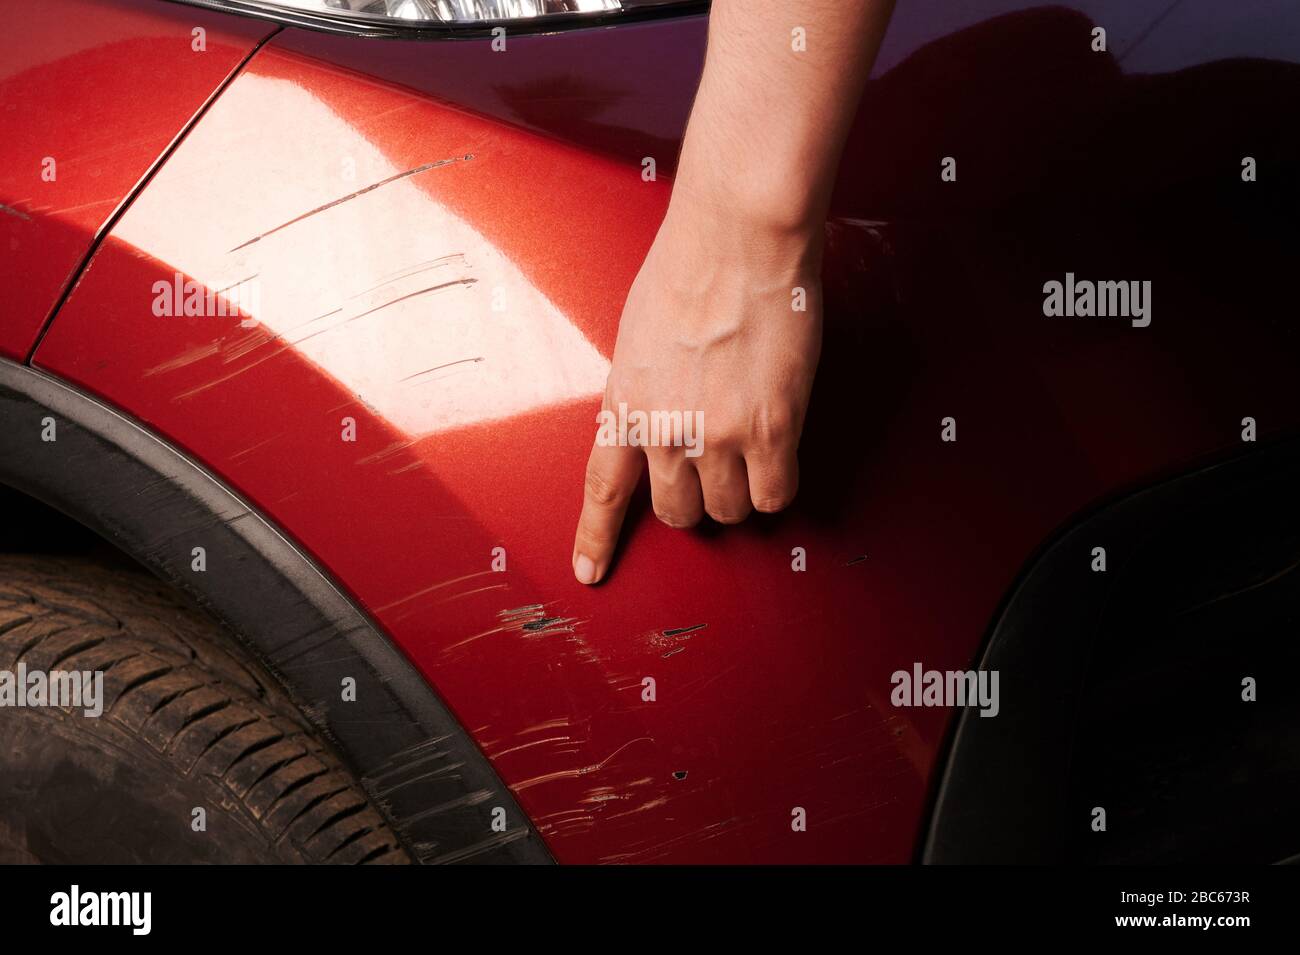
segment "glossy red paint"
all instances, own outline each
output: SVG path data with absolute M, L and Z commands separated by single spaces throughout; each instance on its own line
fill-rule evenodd
M 393 41 L 367 44 L 353 38 L 294 28 L 285 29 L 276 39 L 277 48 L 307 55 L 457 106 L 606 155 L 639 162 L 644 156 L 656 157 L 660 172 L 671 172 L 703 64 L 708 18 L 688 16 L 626 25 L 549 34 L 510 36 L 504 52 L 483 41 Z
M 0 355 L 25 360 L 62 289 L 70 282 L 97 234 L 195 113 L 275 25 L 150 0 L 45 0 L 39 3 L 7 3 L 0 32 L 0 245 L 0 286 L 5 293 Z M 195 51 L 193 29 L 204 29 L 203 51 Z
M 1300 424 L 1289 376 L 1300 353 L 1295 333 L 1263 312 L 1283 254 L 1256 230 L 1230 249 L 1201 242 L 1191 222 L 1241 207 L 1240 195 L 1207 191 L 1219 153 L 1162 192 L 1114 209 L 1081 206 L 1078 161 L 1019 129 L 1011 146 L 961 121 L 974 104 L 1004 101 L 1005 74 L 988 62 L 985 90 L 913 120 L 902 107 L 944 74 L 930 46 L 904 58 L 872 87 L 846 162 L 829 237 L 827 342 L 802 451 L 802 496 L 791 512 L 732 528 L 670 531 L 637 506 L 614 577 L 595 590 L 574 583 L 568 562 L 583 468 L 622 300 L 666 206 L 667 183 L 645 183 L 625 144 L 598 153 L 454 107 L 386 79 L 377 54 L 366 75 L 272 43 L 252 60 L 117 224 L 36 354 L 36 364 L 118 404 L 199 458 L 279 523 L 343 583 L 409 655 L 472 732 L 561 861 L 788 862 L 906 861 L 913 854 L 950 711 L 890 706 L 894 670 L 966 668 L 1017 571 L 1051 531 L 1100 498 L 1238 448 L 1241 416 L 1254 415 L 1267 435 Z M 1131 78 L 1112 65 L 1074 90 L 1045 58 L 1034 62 L 1095 122 L 1124 120 L 1135 134 L 1159 112 L 1168 138 L 1222 135 L 1222 156 L 1239 154 L 1234 128 L 1254 128 L 1249 104 L 1196 101 L 1197 77 Z M 1041 284 L 1070 270 L 1083 277 L 1152 280 L 1153 324 L 1043 318 Z M 180 271 L 213 290 L 255 277 L 262 298 L 251 328 L 230 317 L 156 317 L 153 284 Z M 1020 200 L 997 160 L 1026 145 L 1065 180 Z M 1294 69 L 1246 64 L 1223 74 L 1234 95 L 1262 84 L 1294 96 Z M 1015 18 L 937 41 L 962 51 L 983 51 L 1025 33 Z M 948 199 L 936 182 L 946 143 L 933 129 L 948 129 L 973 161 Z M 958 442 L 939 441 L 943 417 L 957 418 Z M 1118 164 L 1113 147 L 1093 144 L 1090 159 Z M 1246 208 L 1253 225 L 1273 223 L 1269 208 Z M 1058 12 L 1061 36 L 1088 23 Z M 807 810 L 808 831 L 791 831 L 794 809 Z M 495 547 L 506 548 L 507 570 L 491 570 Z M 794 549 L 806 551 L 807 571 L 792 571 Z M 872 178 L 894 170 L 886 198 Z M 357 441 L 340 439 L 350 417 Z

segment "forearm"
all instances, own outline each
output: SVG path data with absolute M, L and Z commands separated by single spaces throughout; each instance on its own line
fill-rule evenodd
M 889 0 L 713 0 L 706 65 L 683 144 L 673 202 L 726 204 L 720 213 L 766 221 L 777 228 L 818 229 L 825 216 L 841 152 L 894 3 Z
M 797 449 L 821 344 L 820 264 L 823 226 L 843 144 L 892 7 L 892 0 L 714 0 L 705 70 L 686 133 L 668 212 L 625 302 L 605 396 L 605 408 L 683 409 L 701 422 L 699 451 L 690 457 L 674 443 L 627 446 L 596 437 L 588 464 L 584 505 L 571 555 L 576 579 L 589 584 L 602 580 L 611 566 L 618 532 L 643 465 L 649 463 L 653 509 L 671 527 L 689 527 L 707 513 L 720 523 L 735 523 L 754 509 L 779 512 L 794 499 L 798 483 Z

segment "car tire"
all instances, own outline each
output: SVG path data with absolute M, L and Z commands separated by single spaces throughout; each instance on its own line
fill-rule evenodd
M 88 717 L 84 707 L 22 706 L 0 695 L 0 863 L 409 863 L 409 855 L 343 762 L 317 735 L 293 701 L 233 638 L 165 585 L 140 571 L 112 568 L 88 560 L 0 554 L 0 681 L 8 672 L 13 689 L 20 673 L 63 671 L 102 672 L 102 714 Z

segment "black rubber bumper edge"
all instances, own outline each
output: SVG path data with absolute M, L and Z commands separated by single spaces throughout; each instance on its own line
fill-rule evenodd
M 369 618 L 283 533 L 202 467 L 129 418 L 84 393 L 29 367 L 0 359 L 0 481 L 75 518 L 191 597 L 249 646 L 285 686 L 312 723 L 337 747 L 414 858 L 426 863 L 552 863 L 544 843 L 482 753 L 420 674 Z M 191 570 L 193 548 L 205 549 L 206 571 Z M 343 680 L 355 679 L 355 701 L 343 702 Z M 54 441 L 43 440 L 48 418 L 54 421 Z

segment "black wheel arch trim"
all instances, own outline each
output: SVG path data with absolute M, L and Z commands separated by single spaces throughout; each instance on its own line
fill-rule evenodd
M 424 863 L 552 863 L 545 844 L 484 755 L 437 694 L 382 631 L 289 537 L 206 469 L 132 419 L 87 394 L 33 368 L 0 359 L 0 481 L 57 509 L 95 532 L 187 594 L 238 636 L 281 680 L 309 720 L 337 748 L 414 858 Z M 207 570 L 191 571 L 193 547 L 205 547 Z M 356 679 L 356 701 L 342 702 L 343 677 Z M 55 441 L 41 440 L 46 417 L 55 420 Z M 505 831 L 493 831 L 497 808 L 505 810 Z
M 1193 518 L 1198 508 L 1248 495 L 1291 494 L 1300 483 L 1300 435 L 1286 434 L 1251 449 L 1101 503 L 1066 523 L 1030 558 L 997 612 L 975 667 L 1000 672 L 1000 715 L 985 720 L 975 708 L 965 708 L 953 721 L 919 852 L 923 864 L 1060 864 L 1066 847 L 1060 824 L 1065 812 L 1073 720 L 1099 623 L 1124 563 L 1174 523 Z M 1087 573 L 1092 546 L 1106 544 L 1108 573 Z

